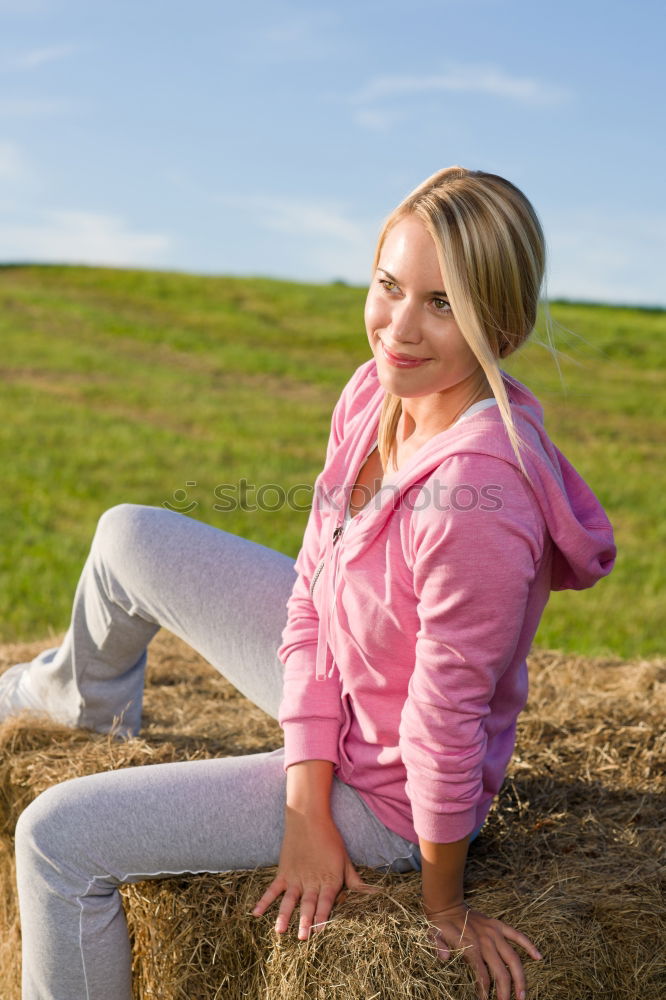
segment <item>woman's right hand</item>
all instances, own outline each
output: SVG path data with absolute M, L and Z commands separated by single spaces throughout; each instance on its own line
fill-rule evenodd
M 349 858 L 343 839 L 329 813 L 302 813 L 287 806 L 285 813 L 285 828 L 277 874 L 252 911 L 255 916 L 261 916 L 275 900 L 282 896 L 275 927 L 276 932 L 283 933 L 287 930 L 294 910 L 300 904 L 298 937 L 302 940 L 307 939 L 311 929 L 320 930 L 328 919 L 340 891 L 345 888 L 356 891 L 375 892 L 377 888 L 363 883 Z
M 464 949 L 463 956 L 474 971 L 480 1000 L 486 1000 L 494 980 L 496 1000 L 510 1000 L 513 989 L 517 1000 L 525 1000 L 527 988 L 522 961 L 511 945 L 516 943 L 527 952 L 532 959 L 540 961 L 543 957 L 527 936 L 504 922 L 491 918 L 462 902 L 438 911 L 424 908 L 430 924 L 430 935 L 436 947 L 438 957 L 445 961 L 449 958 L 453 949 Z

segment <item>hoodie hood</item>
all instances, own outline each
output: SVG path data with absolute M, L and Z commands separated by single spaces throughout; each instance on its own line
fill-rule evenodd
M 538 445 L 535 455 L 523 460 L 534 485 L 534 493 L 543 515 L 554 546 L 551 583 L 551 590 L 558 591 L 567 589 L 580 590 L 589 588 L 612 571 L 616 556 L 613 528 L 598 498 L 574 467 L 549 438 L 543 425 L 543 408 L 532 392 L 521 383 L 512 378 L 509 394 L 512 410 L 520 413 L 524 424 L 529 426 Z M 518 464 L 512 452 L 507 458 L 518 468 Z
M 345 526 L 344 519 L 349 497 L 371 443 L 376 440 L 384 392 L 377 375 L 374 357 L 359 368 L 359 379 L 354 381 L 354 391 L 346 406 L 344 431 L 316 484 L 314 502 L 321 504 L 325 542 L 319 582 L 322 587 L 316 670 L 317 679 L 325 679 L 332 658 L 328 643 L 331 615 L 335 608 L 338 560 L 343 531 L 345 544 L 359 551 L 384 528 L 390 517 L 411 517 L 410 505 L 401 503 L 402 496 L 436 472 L 447 459 L 462 453 L 494 456 L 520 469 L 497 405 L 491 406 L 433 436 L 406 461 L 398 472 L 385 476 L 379 494 Z M 528 447 L 520 450 L 532 484 L 531 488 L 553 543 L 551 590 L 588 589 L 612 570 L 616 555 L 612 526 L 599 500 L 570 462 L 549 438 L 543 424 L 543 408 L 533 393 L 518 380 L 502 371 L 516 428 Z

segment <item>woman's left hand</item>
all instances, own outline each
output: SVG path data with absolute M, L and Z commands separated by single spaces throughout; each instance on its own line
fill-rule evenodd
M 298 908 L 300 912 L 298 937 L 302 940 L 308 939 L 311 930 L 320 931 L 329 920 L 332 908 L 346 890 L 374 893 L 379 888 L 364 883 L 350 860 L 344 841 L 332 817 L 327 813 L 304 814 L 286 807 L 285 828 L 276 876 L 253 909 L 251 915 L 260 916 L 282 895 L 274 931 L 281 934 L 287 931 L 293 912 Z
M 486 1000 L 490 991 L 491 979 L 495 982 L 496 1000 L 510 1000 L 513 985 L 516 1000 L 526 1000 L 526 986 L 524 970 L 519 956 L 509 942 L 519 945 L 536 961 L 543 957 L 531 941 L 523 934 L 500 920 L 492 919 L 462 903 L 443 910 L 434 911 L 425 907 L 425 912 L 431 926 L 431 935 L 441 959 L 448 960 L 452 949 L 464 949 L 464 957 L 474 971 L 480 998 Z

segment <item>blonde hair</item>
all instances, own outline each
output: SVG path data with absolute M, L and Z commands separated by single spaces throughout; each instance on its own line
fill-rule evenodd
M 424 225 L 434 242 L 452 313 L 461 332 L 478 361 L 492 390 L 520 469 L 530 483 L 519 449 L 531 447 L 520 436 L 515 426 L 504 381 L 511 378 L 500 370 L 498 359 L 514 352 L 526 341 L 535 326 L 546 255 L 544 234 L 535 210 L 522 192 L 509 181 L 495 174 L 452 166 L 433 174 L 408 195 L 386 219 L 379 237 L 372 269 L 376 271 L 385 238 L 394 225 L 409 215 L 416 216 Z M 378 444 L 382 464 L 386 469 L 395 453 L 397 425 L 402 411 L 402 398 L 386 392 L 380 414 Z

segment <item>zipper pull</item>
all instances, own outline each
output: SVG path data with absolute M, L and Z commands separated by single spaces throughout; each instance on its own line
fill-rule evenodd
M 333 545 L 335 545 L 339 539 L 343 531 L 343 525 L 338 525 L 335 529 L 333 533 Z

